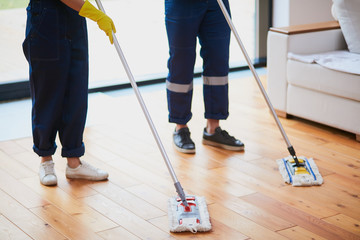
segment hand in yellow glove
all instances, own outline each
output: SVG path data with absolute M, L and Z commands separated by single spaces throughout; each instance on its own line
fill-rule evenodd
M 111 18 L 109 17 L 104 13 L 93 6 L 90 2 L 86 0 L 79 12 L 80 17 L 81 16 L 86 17 L 96 22 L 101 30 L 103 30 L 109 38 L 111 43 L 112 45 L 113 43 L 113 37 L 112 32 L 116 33 L 115 25 L 114 24 Z

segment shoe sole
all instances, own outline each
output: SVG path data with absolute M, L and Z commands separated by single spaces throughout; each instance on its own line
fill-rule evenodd
M 56 186 L 58 181 L 57 182 L 57 178 L 56 177 L 54 181 L 50 181 L 46 182 L 47 181 L 42 181 L 42 179 L 39 179 L 41 184 L 45 186 Z
M 97 181 L 103 181 L 108 179 L 108 176 L 103 178 L 97 178 L 85 176 L 70 176 L 66 175 L 66 178 L 71 179 L 80 179 L 84 180 Z
M 173 143 L 173 145 L 177 151 L 182 152 L 180 153 L 193 154 L 197 151 L 194 149 L 184 149 L 180 148 Z
M 231 146 L 215 142 L 204 139 L 203 138 L 202 143 L 205 145 L 213 146 L 216 147 L 232 151 L 242 151 L 244 150 L 244 146 Z
M 56 186 L 57 184 L 57 182 L 53 183 L 46 183 L 46 184 L 40 181 L 41 184 L 45 186 Z

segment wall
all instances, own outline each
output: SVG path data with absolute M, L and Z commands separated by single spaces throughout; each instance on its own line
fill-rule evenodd
M 331 10 L 332 0 L 273 0 L 273 27 L 279 27 L 295 25 L 313 23 L 318 22 L 333 21 L 334 19 L 331 14 Z

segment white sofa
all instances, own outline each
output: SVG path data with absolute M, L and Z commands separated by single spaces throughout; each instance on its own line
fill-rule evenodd
M 306 119 L 350 132 L 355 134 L 357 141 L 360 141 L 360 75 L 333 70 L 314 63 L 306 63 L 288 58 L 289 53 L 300 54 L 312 54 L 347 49 L 347 45 L 344 39 L 338 21 L 327 22 L 279 28 L 271 28 L 268 34 L 267 56 L 268 84 L 268 93 L 271 101 L 279 116 L 286 117 L 291 115 Z

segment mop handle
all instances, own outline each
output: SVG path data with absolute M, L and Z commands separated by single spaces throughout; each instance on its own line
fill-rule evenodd
M 218 3 L 228 24 L 230 27 L 244 55 L 250 69 L 253 75 L 256 80 L 261 92 L 265 99 L 267 104 L 270 109 L 273 116 L 277 125 L 280 130 L 283 137 L 288 147 L 289 151 L 292 146 L 287 136 L 277 115 L 264 88 L 257 74 L 253 65 L 239 36 L 236 29 L 222 0 L 217 0 Z
M 120 58 L 124 68 L 130 81 L 132 87 L 140 104 L 144 114 L 151 129 L 153 135 L 159 148 L 167 167 L 172 178 L 178 193 L 181 199 L 185 199 L 185 195 L 182 191 L 181 186 L 177 178 L 174 170 L 165 151 L 165 150 L 158 134 L 153 123 L 149 113 L 146 107 L 143 99 L 137 86 L 136 82 L 130 69 L 123 53 L 117 39 L 116 35 L 112 31 L 114 45 Z M 105 13 L 103 6 L 100 0 L 96 0 L 97 5 L 100 10 Z

